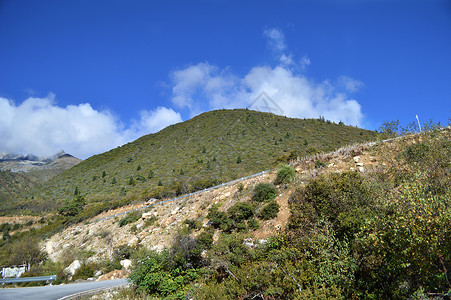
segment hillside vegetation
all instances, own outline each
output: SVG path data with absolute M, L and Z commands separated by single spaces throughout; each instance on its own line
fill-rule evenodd
M 183 194 L 264 170 L 272 168 L 291 159 L 316 153 L 330 151 L 341 146 L 376 139 L 377 133 L 341 124 L 335 124 L 323 119 L 294 119 L 271 114 L 247 110 L 219 110 L 202 114 L 188 121 L 170 126 L 157 133 L 141 137 L 135 141 L 102 154 L 91 157 L 69 170 L 57 176 L 41 187 L 23 196 L 4 208 L 3 212 L 30 212 L 39 213 L 61 207 L 66 201 L 71 199 L 76 188 L 84 196 L 88 203 L 99 203 L 103 208 L 97 207 L 95 211 L 108 208 L 105 203 L 127 203 L 144 200 L 152 197 L 161 198 Z
M 197 299 L 447 299 L 451 293 L 451 181 L 451 130 L 434 131 L 368 147 L 354 147 L 300 162 L 297 168 L 300 172 L 287 186 L 279 186 L 278 191 L 290 195 L 290 219 L 285 230 L 264 240 L 255 239 L 254 215 L 263 220 L 262 209 L 255 208 L 261 199 L 244 199 L 221 213 L 215 205 L 210 208 L 208 216 L 212 225 L 203 228 L 183 227 L 171 246 L 162 252 L 147 251 L 137 258 L 135 271 L 129 276 L 136 289 L 130 293 L 143 293 L 157 298 L 180 299 L 187 296 Z M 269 205 L 274 197 L 268 187 L 262 201 Z M 343 168 L 346 161 L 354 161 L 360 172 Z M 214 242 L 211 234 L 219 235 Z M 341 164 L 341 169 L 336 169 L 335 164 Z M 287 170 L 279 169 L 277 176 L 282 172 Z
M 60 152 L 52 158 L 44 161 L 38 161 L 37 157 L 34 161 L 29 161 L 23 156 L 18 159 L 0 159 L 0 210 L 1 214 L 10 209 L 16 199 L 20 197 L 20 195 L 29 191 L 43 184 L 51 178 L 72 167 L 80 162 L 81 160 L 63 152 Z
M 33 266 L 27 276 L 58 274 L 58 283 L 89 278 L 101 273 L 130 273 L 132 287 L 120 293 L 115 299 L 142 299 L 347 299 L 446 299 L 451 293 L 451 144 L 451 128 L 447 127 L 388 141 L 357 145 L 293 161 L 292 165 L 279 166 L 275 171 L 184 198 L 107 219 L 99 218 L 144 206 L 139 204 L 106 212 L 94 219 L 83 219 L 86 209 L 76 210 L 86 201 L 77 188 L 61 213 L 41 219 L 35 228 L 26 227 L 22 232 L 14 232 L 16 224 L 2 224 L 3 237 L 0 246 L 0 263 L 5 265 L 29 262 Z M 77 258 L 83 266 L 71 276 L 65 268 Z M 123 268 L 121 263 L 125 258 L 133 261 L 131 269 Z

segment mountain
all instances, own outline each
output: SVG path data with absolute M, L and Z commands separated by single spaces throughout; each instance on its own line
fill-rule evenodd
M 20 172 L 25 173 L 36 171 L 50 170 L 59 172 L 68 169 L 74 165 L 79 163 L 81 160 L 70 155 L 61 150 L 61 151 L 52 156 L 48 157 L 39 157 L 33 154 L 29 154 L 25 156 L 20 154 L 4 153 L 0 153 L 0 171 L 8 171 L 16 173 Z
M 163 198 L 205 188 L 210 186 L 264 170 L 268 170 L 297 157 L 333 150 L 342 146 L 376 139 L 377 133 L 372 131 L 330 122 L 323 119 L 297 119 L 249 110 L 238 109 L 236 110 L 221 110 L 204 113 L 187 121 L 170 126 L 157 133 L 144 136 L 135 141 L 102 154 L 91 157 L 57 176 L 2 209 L 12 211 L 33 211 L 37 213 L 59 207 L 67 200 L 71 198 L 76 188 L 91 203 L 119 200 L 129 202 L 142 201 L 150 197 Z
M 63 150 L 50 157 L 39 157 L 32 154 L 24 155 L 8 153 L 0 153 L 0 205 L 7 205 L 14 201 L 20 194 L 37 187 L 51 178 L 79 163 L 81 160 L 65 153 Z

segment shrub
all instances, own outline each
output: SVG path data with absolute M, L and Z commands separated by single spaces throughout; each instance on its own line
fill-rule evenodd
M 217 229 L 221 229 L 227 231 L 232 229 L 232 225 L 231 218 L 230 220 L 225 212 L 223 212 L 219 211 L 217 207 L 215 206 L 211 208 L 210 207 L 207 217 L 210 221 L 212 226 Z
M 93 277 L 94 275 L 95 270 L 93 265 L 91 264 L 84 264 L 78 269 L 77 269 L 72 278 L 72 281 L 74 281 L 78 279 L 87 279 Z
M 255 208 L 251 203 L 247 202 L 238 202 L 228 209 L 227 213 L 232 220 L 238 223 L 244 220 L 248 219 L 254 215 Z
M 265 220 L 269 220 L 275 218 L 277 215 L 279 211 L 279 206 L 275 201 L 271 201 L 262 207 L 258 212 L 257 216 L 261 219 Z
M 210 249 L 213 243 L 213 234 L 206 232 L 202 232 L 196 239 L 197 243 L 204 249 Z
M 258 229 L 260 226 L 260 225 L 257 219 L 256 219 L 252 217 L 248 219 L 248 223 L 247 224 L 249 228 L 249 229 L 254 230 Z
M 255 186 L 254 191 L 252 198 L 252 200 L 257 202 L 270 201 L 275 199 L 277 195 L 277 191 L 276 187 L 272 184 L 264 183 L 260 183 Z
M 202 228 L 202 221 L 199 219 L 187 219 L 183 222 L 186 224 L 187 224 L 190 229 L 193 229 L 198 230 Z
M 290 165 L 285 165 L 287 166 L 283 166 L 278 170 L 276 180 L 275 178 L 274 184 L 278 185 L 281 184 L 285 184 L 291 181 L 295 176 L 295 171 L 294 167 Z
M 137 221 L 141 218 L 142 214 L 143 213 L 139 211 L 136 211 L 129 213 L 123 218 L 119 221 L 119 226 L 121 227 L 126 225 Z

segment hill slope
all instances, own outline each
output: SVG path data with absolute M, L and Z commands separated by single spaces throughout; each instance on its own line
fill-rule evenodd
M 142 200 L 149 197 L 165 197 L 205 188 L 214 184 L 272 168 L 289 159 L 304 155 L 333 150 L 341 146 L 375 139 L 377 133 L 357 128 L 314 119 L 305 120 L 288 118 L 267 113 L 245 110 L 219 110 L 205 113 L 185 122 L 170 126 L 157 133 L 144 136 L 135 141 L 102 154 L 91 157 L 70 170 L 55 177 L 44 185 L 15 203 L 13 210 L 22 209 L 33 210 L 37 212 L 54 208 L 73 195 L 73 191 L 77 187 L 89 202 L 100 202 L 113 199 Z
M 9 154 L 4 153 L 0 155 L 0 203 L 2 206 L 10 204 L 12 199 L 17 198 L 20 194 L 33 188 L 37 187 L 53 177 L 79 163 L 81 160 L 63 152 L 59 152 L 55 156 L 47 158 L 41 158 L 31 155 L 26 156 Z

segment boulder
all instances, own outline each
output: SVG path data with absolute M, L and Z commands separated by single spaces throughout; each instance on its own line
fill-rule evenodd
M 78 270 L 81 266 L 81 264 L 79 260 L 74 260 L 67 268 L 63 269 L 72 276 L 75 274 L 76 270 Z
M 128 259 L 124 259 L 126 260 L 121 260 L 120 262 L 121 266 L 127 270 L 129 270 L 132 263 L 132 261 Z
M 128 246 L 133 246 L 139 244 L 139 240 L 138 237 L 135 236 L 131 238 L 128 243 Z

